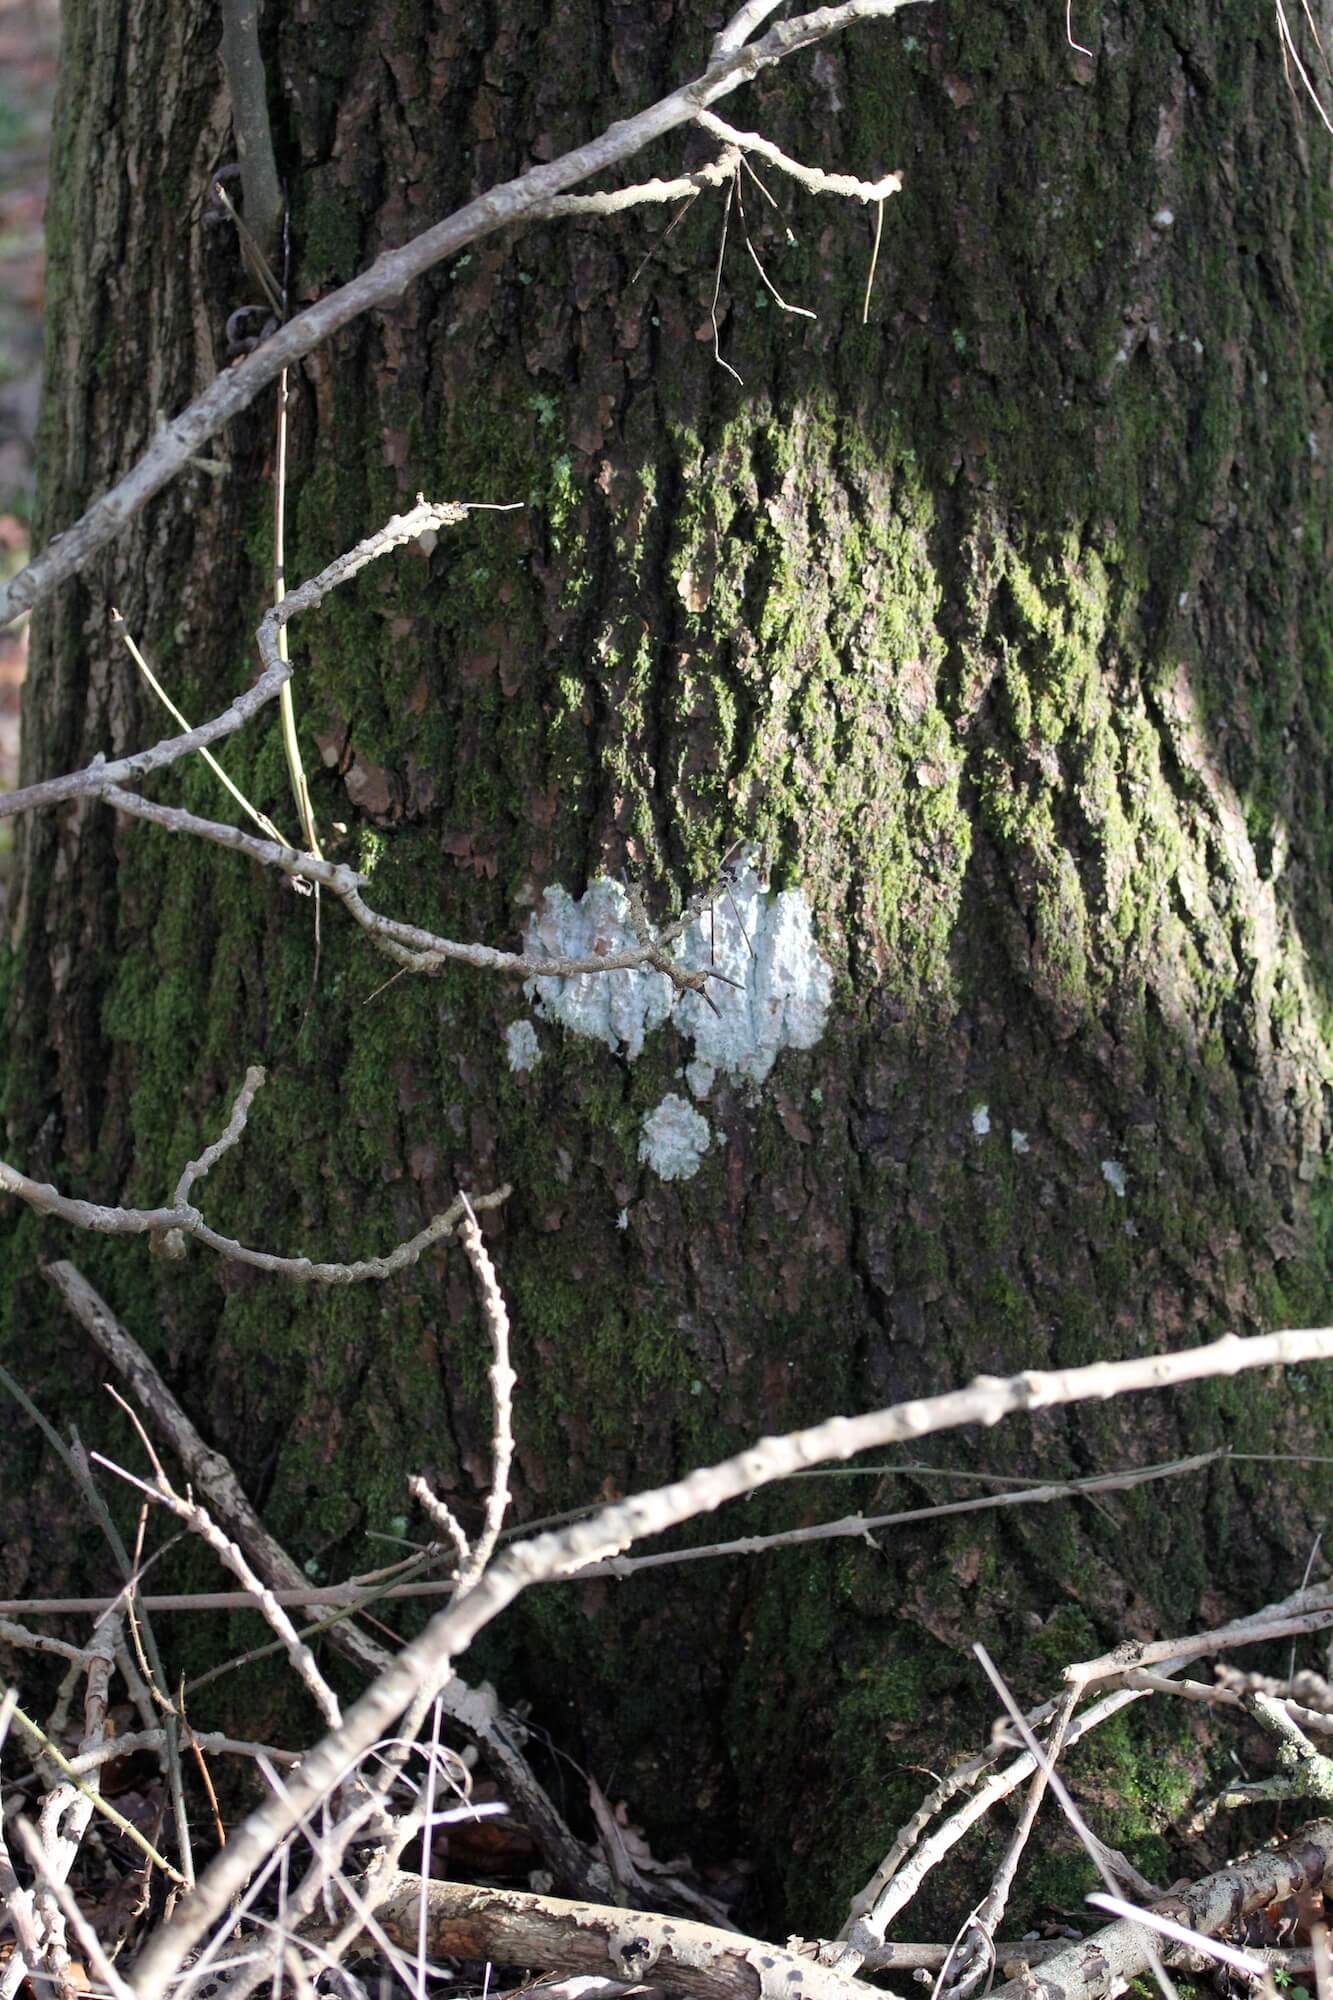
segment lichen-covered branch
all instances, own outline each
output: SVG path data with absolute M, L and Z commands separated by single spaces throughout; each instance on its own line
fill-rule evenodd
M 1182 1895 L 1172 1895 L 1152 1907 L 1203 1935 L 1212 1935 L 1250 1911 L 1306 1890 L 1319 1889 L 1333 1869 L 1333 1821 L 1313 1821 L 1279 1851 L 1260 1853 L 1199 1882 Z M 993 2000 L 1104 2000 L 1121 1991 L 1148 1965 L 1149 1936 L 1143 1925 L 1126 1919 L 1113 1924 L 1045 1962 L 1036 1972 L 993 1989 Z
M 771 2000 L 771 1996 L 800 1994 L 804 2000 L 848 2000 L 860 1989 L 811 1960 L 756 1939 L 684 1919 L 615 1906 L 565 1901 L 542 1895 L 433 1880 L 426 1885 L 425 1934 L 431 1958 L 494 1959 L 503 1963 L 632 1980 L 701 2000 Z M 397 1874 L 386 1881 L 374 1900 L 375 1917 L 390 1939 L 411 1952 L 418 1946 L 422 1881 L 418 1875 Z

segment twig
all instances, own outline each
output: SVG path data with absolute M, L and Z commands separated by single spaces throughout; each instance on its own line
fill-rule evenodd
M 207 723 L 110 763 L 100 756 L 82 770 L 0 796 L 0 817 L 78 796 L 98 796 L 118 810 L 175 832 L 199 837 L 277 869 L 296 882 L 329 887 L 380 950 L 406 969 L 427 974 L 455 961 L 500 974 L 566 978 L 648 967 L 665 975 L 678 993 L 707 994 L 709 979 L 725 977 L 714 968 L 689 969 L 669 949 L 695 920 L 703 899 L 692 899 L 680 916 L 655 933 L 645 919 L 639 944 L 618 952 L 579 959 L 500 951 L 480 944 L 457 942 L 371 911 L 359 894 L 366 878 L 344 865 L 327 863 L 317 851 L 301 852 L 180 809 L 142 799 L 123 787 L 233 732 L 288 686 L 292 672 L 284 637 L 288 623 L 391 550 L 466 517 L 467 503 L 429 503 L 419 496 L 417 505 L 326 565 L 317 575 L 273 604 L 255 631 L 264 669 L 255 684 Z
M 882 1515 L 852 1515 L 806 1527 L 686 1549 L 633 1557 L 616 1557 L 594 1566 L 580 1575 L 603 1573 L 622 1578 L 646 1569 L 721 1557 L 759 1554 L 778 1548 L 838 1538 L 869 1539 L 873 1532 L 941 1517 L 1027 1505 L 1039 1505 L 1107 1492 L 1127 1490 L 1144 1483 L 1197 1471 L 1227 1456 L 1220 1448 L 1191 1458 L 1132 1470 L 1091 1476 L 1085 1479 L 1050 1483 Z
M 65 1920 L 72 1928 L 89 1966 L 115 2000 L 133 2000 L 132 1990 L 112 1965 L 93 1927 L 84 1916 L 67 1885 L 51 1868 L 44 1848 L 31 1822 L 20 1815 L 14 1822 L 30 1863 L 46 1891 L 55 1899 Z
M 408 1478 L 408 1491 L 423 1509 L 439 1531 L 453 1544 L 460 1573 L 471 1560 L 471 1547 L 461 1525 L 447 1504 L 438 1497 L 422 1475 L 414 1474 Z M 447 1589 L 450 1594 L 456 1594 L 457 1580 L 457 1575 L 446 1584 L 428 1584 L 427 1589 L 433 1591 Z M 385 1595 L 400 1594 L 400 1586 L 391 1586 Z M 414 1594 L 412 1586 L 402 1586 L 404 1594 Z
M 888 1925 L 912 1899 L 926 1876 L 1001 1799 L 1008 1796 L 1039 1768 L 1039 1760 L 1027 1751 L 1020 1752 L 1003 1770 L 991 1769 L 1013 1746 L 1003 1740 L 944 1780 L 898 1834 L 884 1861 L 854 1901 L 840 1936 L 845 1957 L 839 1962 L 868 1961 L 883 1942 Z M 1142 1695 L 1135 1690 L 1121 1689 L 1089 1707 L 1071 1723 L 1064 1742 L 1069 1747 Z M 924 1840 L 925 1827 L 947 1801 L 973 1782 L 978 1789 Z M 1048 1720 L 1059 1706 L 1051 1701 L 1025 1718 L 1033 1726 Z
M 1007 1685 L 982 1644 L 977 1642 L 972 1649 L 1029 1751 L 1045 1774 L 1047 1782 L 1067 1820 L 1101 1876 L 1107 1891 L 1113 1896 L 1117 1893 L 1118 1885 L 1107 1850 L 1092 1832 L 1049 1757 L 1032 1735 Z M 1151 1970 L 1166 2000 L 1177 2000 L 1176 1990 L 1163 1967 L 1154 1939 L 1146 1935 L 1141 1946 L 1142 1964 Z
M 259 1861 L 342 1779 L 373 1742 L 385 1736 L 419 1691 L 445 1686 L 454 1658 L 528 1587 L 571 1571 L 824 1459 L 844 1460 L 858 1453 L 972 1422 L 994 1423 L 1013 1411 L 1038 1409 L 1319 1357 L 1333 1353 L 1333 1331 L 1326 1329 L 1241 1339 L 1233 1335 L 1201 1348 L 1059 1371 L 1029 1371 L 1007 1380 L 985 1376 L 963 1390 L 901 1404 L 857 1418 L 840 1418 L 778 1438 L 767 1438 L 718 1465 L 697 1469 L 675 1483 L 607 1506 L 585 1521 L 513 1545 L 493 1562 L 472 1590 L 438 1613 L 295 1771 L 285 1797 L 267 1802 L 248 1816 L 170 1925 L 159 1930 L 146 1945 L 137 1966 L 140 2000 L 161 2000 L 185 1956 L 223 1914 Z M 1116 1699 L 1135 1699 L 1126 1689 Z
M 19 1977 L 25 1977 L 37 1969 L 42 1949 L 41 1931 L 31 1892 L 19 1882 L 7 1847 L 4 1814 L 0 1810 L 0 1906 L 13 1931 L 17 1949 L 13 1957 L 23 1969 Z M 17 1708 L 17 1693 L 11 1688 L 0 1693 L 0 1750 L 2 1750 Z
M 744 381 L 739 372 L 721 356 L 718 309 L 731 205 L 735 190 L 734 174 L 726 185 L 712 293 L 710 301 L 710 320 L 712 329 L 714 361 L 740 384 Z
M 1333 1800 L 1333 1760 L 1317 1751 L 1287 1708 L 1267 1694 L 1252 1690 L 1241 1696 L 1241 1703 L 1269 1733 L 1279 1738 L 1279 1763 L 1298 1795 L 1315 1798 L 1325 1803 Z
M 101 1454 L 93 1454 L 95 1462 L 166 1507 L 213 1550 L 250 1595 L 254 1605 L 285 1646 L 292 1667 L 311 1694 L 330 1728 L 338 1729 L 342 1718 L 341 1707 L 309 1650 L 297 1634 L 283 1607 L 277 1603 L 263 1579 L 256 1573 L 237 1544 L 220 1529 L 202 1503 L 186 1500 L 176 1493 L 159 1465 L 152 1485 Z
M 100 791 L 106 804 L 175 833 L 189 834 L 243 855 L 288 875 L 328 887 L 377 947 L 406 970 L 429 974 L 453 962 L 500 974 L 558 979 L 603 975 L 616 970 L 650 969 L 666 976 L 677 991 L 705 995 L 709 980 L 728 978 L 715 968 L 690 969 L 674 957 L 668 948 L 695 922 L 696 910 L 693 904 L 644 943 L 582 958 L 500 950 L 484 944 L 451 940 L 417 926 L 386 917 L 369 908 L 359 893 L 365 878 L 350 868 L 252 836 L 230 825 L 209 821 L 182 808 L 161 805 L 109 784 Z M 0 795 L 0 818 L 5 798 Z
M 953 2000 L 967 2000 L 997 1961 L 994 1934 L 1005 1912 L 1016 1873 L 1048 1785 L 1050 1773 L 1063 1750 L 1078 1697 L 1077 1689 L 1068 1689 L 1060 1704 L 1042 1757 L 1033 1776 L 1021 1814 L 987 1894 L 970 1917 L 956 1944 L 954 1977 L 946 1984 L 946 1969 L 942 1967 L 937 1988 Z
M 1260 1853 L 1200 1881 L 1182 1895 L 1172 1895 L 1154 1906 L 1157 1912 L 1178 1920 L 1192 1930 L 1209 1936 L 1252 1910 L 1321 1884 L 1333 1863 L 1333 1822 L 1311 1822 L 1283 1849 Z M 1147 1933 L 1140 1921 L 1121 1920 L 1049 1959 L 1024 1983 L 1014 1981 L 995 1988 L 990 2000 L 1088 2000 L 1120 1991 L 1147 1966 Z
M 302 1753 L 233 1737 L 219 1731 L 196 1731 L 189 1729 L 186 1733 L 187 1747 L 197 1746 L 209 1755 L 237 1755 L 252 1759 L 263 1758 L 279 1766 L 298 1763 Z M 68 1760 L 71 1774 L 80 1774 L 99 1767 L 107 1762 L 143 1750 L 159 1750 L 162 1746 L 166 1732 L 161 1726 L 149 1729 L 123 1732 L 95 1750 L 77 1755 Z M 252 1603 L 252 1599 L 245 1592 L 245 1602 Z
M 462 521 L 469 509 L 461 503 L 428 504 L 422 501 L 406 515 L 394 515 L 380 530 L 337 558 L 278 605 L 269 607 L 255 635 L 266 670 L 217 716 L 179 736 L 113 761 L 99 756 L 85 769 L 8 793 L 0 801 L 0 817 L 134 781 L 234 732 L 275 697 L 293 669 L 280 655 L 276 634 L 297 612 L 317 606 L 329 592 L 390 551 L 432 529 Z M 241 371 L 237 368 L 219 380 L 234 381 Z M 256 356 L 269 353 L 272 341 L 256 352 Z
M 367 1592 L 350 1585 L 311 1589 L 291 1557 L 264 1528 L 226 1459 L 205 1444 L 145 1353 L 75 1266 L 61 1261 L 47 1269 L 72 1312 L 127 1380 L 195 1483 L 228 1524 L 268 1580 L 271 1597 L 279 1604 L 345 1605 L 354 1611 L 392 1592 L 382 1588 Z M 531 1826 L 557 1879 L 584 1893 L 600 1882 L 594 1862 L 538 1781 L 521 1749 L 521 1730 L 489 1690 L 475 1689 L 455 1675 L 442 1695 L 449 1719 L 475 1741 Z M 391 1661 L 385 1649 L 346 1620 L 329 1627 L 330 1642 L 370 1676 L 382 1673 Z M 139 1599 L 151 1609 L 191 1608 L 192 1598 L 183 1600 Z M 213 1593 L 224 1608 L 232 1608 L 237 1593 Z M 474 1203 L 476 1209 L 495 1205 L 490 1198 Z
M 512 1420 L 512 1395 L 517 1379 L 509 1357 L 509 1316 L 493 1265 L 467 1196 L 459 1193 L 466 1215 L 459 1236 L 482 1297 L 483 1316 L 491 1338 L 493 1358 L 488 1374 L 493 1408 L 492 1469 L 482 1529 L 457 1582 L 460 1593 L 472 1587 L 490 1560 L 499 1539 L 510 1497 L 509 1483 L 514 1447 Z
M 1140 1688 L 1148 1692 L 1170 1694 L 1206 1706 L 1245 1709 L 1247 1705 L 1240 1691 L 1225 1685 L 1171 1679 L 1145 1670 L 1133 1669 L 1118 1677 L 1126 1687 Z M 1304 1730 L 1333 1734 L 1333 1713 L 1307 1707 L 1286 1697 L 1279 1705 Z
M 1287 54 L 1295 65 L 1303 86 L 1321 121 L 1329 132 L 1333 135 L 1333 123 L 1323 105 L 1297 50 L 1281 0 L 1275 0 L 1276 11 L 1285 58 Z
M 777 24 L 758 42 L 714 55 L 701 75 L 635 116 L 615 123 L 597 138 L 484 193 L 404 246 L 383 253 L 367 271 L 288 321 L 234 368 L 226 370 L 173 422 L 163 427 L 136 466 L 0 591 L 0 625 L 44 599 L 122 529 L 140 508 L 196 456 L 204 444 L 287 367 L 366 311 L 397 301 L 413 280 L 481 238 L 540 214 L 544 204 L 594 175 L 615 166 L 663 135 L 695 120 L 699 112 L 771 66 L 861 21 L 888 18 L 911 0 L 847 0 Z
M 870 304 L 881 244 L 884 213 L 883 202 L 876 205 L 876 220 L 863 300 L 862 325 L 868 324 Z
M 696 114 L 696 123 L 725 144 L 744 154 L 753 152 L 813 193 L 833 195 L 867 204 L 876 203 L 901 190 L 902 176 L 896 172 L 885 175 L 875 182 L 868 182 L 849 175 L 831 174 L 820 168 L 808 166 L 793 159 L 760 134 L 737 130 L 705 109 Z
M 1113 1680 L 1130 1669 L 1147 1667 L 1185 1655 L 1195 1657 L 1227 1651 L 1234 1647 L 1326 1628 L 1333 1624 L 1333 1592 L 1326 1585 L 1297 1593 L 1285 1602 L 1288 1607 L 1265 1621 L 1243 1620 L 1206 1632 L 1154 1642 L 1124 1641 L 1111 1652 L 1091 1661 L 1072 1664 L 1064 1669 L 1064 1680 L 1085 1687 L 1102 1680 Z
M 150 688 L 180 728 L 188 734 L 191 730 L 191 725 L 163 687 L 118 610 L 113 606 L 111 610 L 112 632 L 120 638 Z M 259 811 L 240 790 L 208 748 L 200 747 L 199 755 L 223 786 L 262 833 L 283 845 L 283 836 L 268 816 Z
M 15 1704 L 11 1710 L 14 1723 L 62 1773 L 70 1787 L 86 1802 L 89 1811 L 95 1810 L 109 1821 L 149 1859 L 181 1887 L 186 1887 L 185 1877 L 168 1862 L 135 1826 L 93 1788 L 84 1784 L 75 1767 L 41 1727 Z
M 64 1196 L 51 1184 L 37 1182 L 0 1160 L 0 1191 L 15 1195 L 39 1213 L 51 1215 L 91 1232 L 109 1235 L 149 1235 L 161 1240 L 167 1250 L 179 1254 L 184 1239 L 194 1240 L 228 1258 L 305 1283 L 344 1285 L 386 1278 L 418 1261 L 428 1248 L 453 1233 L 464 1212 L 461 1199 L 432 1219 L 421 1232 L 383 1256 L 340 1263 L 320 1262 L 258 1250 L 222 1236 L 206 1224 L 197 1209 L 179 1199 L 168 1208 L 142 1209 L 106 1206 Z M 199 1177 L 238 1137 L 245 1124 L 245 1113 L 264 1072 L 257 1068 L 247 1071 L 246 1084 L 233 1107 L 227 1130 L 199 1161 L 188 1164 L 181 1181 Z M 511 1191 L 507 1185 L 475 1200 L 475 1207 L 488 1210 L 502 1205 Z

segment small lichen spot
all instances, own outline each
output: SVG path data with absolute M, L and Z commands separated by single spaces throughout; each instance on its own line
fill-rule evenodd
M 688 1064 L 684 1072 L 691 1091 L 695 1098 L 702 1100 L 708 1096 L 715 1080 L 715 1071 L 711 1064 L 695 1059 Z
M 989 1108 L 986 1103 L 981 1103 L 974 1107 L 971 1117 L 972 1129 L 975 1136 L 984 1137 L 990 1132 L 991 1126 Z
M 670 1092 L 643 1120 L 638 1148 L 640 1160 L 665 1181 L 690 1178 L 696 1173 L 711 1142 L 711 1132 L 707 1121 L 684 1099 Z
M 525 1073 L 533 1070 L 542 1059 L 542 1053 L 536 1032 L 531 1022 L 525 1019 L 520 1019 L 511 1023 L 506 1030 L 505 1037 L 508 1063 L 511 1070 L 516 1073 Z
M 1011 1148 L 1014 1154 L 1023 1155 L 1030 1153 L 1030 1144 L 1028 1134 L 1024 1131 L 1011 1127 L 1010 1136 Z
M 1118 1197 L 1123 1199 L 1126 1193 L 1127 1177 L 1124 1169 L 1117 1161 L 1108 1158 L 1101 1161 L 1101 1172 L 1104 1179 Z

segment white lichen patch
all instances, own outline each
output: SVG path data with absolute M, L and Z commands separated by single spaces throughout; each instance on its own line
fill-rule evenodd
M 664 1180 L 687 1179 L 696 1173 L 711 1142 L 711 1132 L 707 1121 L 684 1099 L 671 1092 L 642 1120 L 638 1157 Z
M 1104 1179 L 1118 1197 L 1123 1199 L 1126 1195 L 1127 1183 L 1127 1175 L 1122 1165 L 1113 1159 L 1108 1158 L 1101 1161 L 1101 1172 Z
M 816 944 L 810 907 L 799 889 L 770 895 L 749 862 L 737 872 L 731 885 L 681 940 L 679 955 L 691 969 L 717 968 L 726 978 L 709 981 L 710 1006 L 702 996 L 687 992 L 674 1008 L 677 1025 L 693 1039 L 697 1062 L 757 1086 L 765 1080 L 782 1048 L 810 1049 L 818 1042 L 826 1025 L 833 977 Z
M 1012 1152 L 1019 1155 L 1024 1155 L 1030 1152 L 1030 1145 L 1028 1133 L 1017 1128 L 1010 1128 L 1010 1141 Z
M 716 1079 L 716 1071 L 710 1063 L 695 1059 L 686 1066 L 684 1073 L 692 1094 L 700 1100 L 707 1097 Z
M 641 1053 L 646 1035 L 669 1018 L 694 1042 L 695 1057 L 685 1072 L 693 1094 L 705 1096 L 717 1072 L 756 1086 L 765 1080 L 783 1047 L 812 1048 L 824 1031 L 831 997 L 832 971 L 818 950 L 809 906 L 800 890 L 770 894 L 749 862 L 736 871 L 731 885 L 674 946 L 676 957 L 690 969 L 714 968 L 726 977 L 708 983 L 713 1006 L 695 993 L 678 994 L 664 974 L 640 970 L 529 980 L 527 990 L 541 1016 L 598 1040 L 632 1060 Z M 601 878 L 577 901 L 561 888 L 548 889 L 529 926 L 527 948 L 565 957 L 610 954 L 636 944 L 625 892 L 617 883 Z
M 514 1073 L 525 1073 L 534 1069 L 543 1057 L 536 1032 L 531 1022 L 520 1018 L 509 1025 L 505 1033 L 506 1050 L 509 1067 Z
M 633 1059 L 641 1053 L 645 1035 L 668 1018 L 675 992 L 667 976 L 641 968 L 565 978 L 536 977 L 526 983 L 525 991 L 535 1000 L 538 1013 Z M 599 877 L 577 901 L 560 886 L 548 888 L 530 922 L 525 948 L 555 957 L 582 958 L 611 955 L 634 946 L 638 941 L 630 920 L 628 898 L 621 884 Z
M 974 1135 L 978 1137 L 984 1137 L 990 1132 L 991 1124 L 988 1105 L 983 1102 L 974 1107 L 971 1116 L 971 1124 Z

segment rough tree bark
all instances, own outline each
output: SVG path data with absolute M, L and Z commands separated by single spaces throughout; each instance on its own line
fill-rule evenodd
M 818 320 L 779 313 L 730 218 L 715 361 L 710 313 L 722 199 L 702 197 L 665 242 L 663 215 L 551 225 L 485 244 L 309 359 L 295 384 L 289 580 L 300 580 L 416 496 L 526 503 L 377 569 L 293 632 L 297 698 L 325 850 L 371 864 L 380 907 L 507 945 L 604 876 L 633 875 L 665 910 L 743 840 L 771 871 L 764 949 L 783 915 L 799 1044 L 707 1082 L 683 1019 L 597 1039 L 480 973 L 398 979 L 327 909 L 317 966 L 311 905 L 243 863 L 81 805 L 27 824 L 7 955 L 7 1158 L 93 1199 L 162 1200 L 252 1060 L 271 1072 L 244 1144 L 208 1182 L 208 1213 L 239 1236 L 330 1258 L 383 1250 L 463 1187 L 516 1186 L 491 1242 L 515 1317 L 521 1517 L 656 1479 L 756 1432 L 1001 1370 L 1325 1318 L 1333 1213 L 1324 1161 L 1329 1119 L 1328 146 L 1290 94 L 1269 14 L 1249 0 L 1109 0 L 1074 21 L 1028 0 L 941 0 L 791 64 L 736 101 L 734 116 L 806 158 L 868 176 L 899 167 L 865 326 L 866 216 L 772 182 L 786 221 L 746 182 L 745 220 L 777 288 Z M 495 1639 L 490 1665 L 670 1849 L 751 1854 L 791 1924 L 831 1926 L 931 1763 L 970 1739 L 986 1706 L 964 1646 L 981 1631 L 1026 1688 L 1090 1645 L 1299 1582 L 1320 1476 L 1239 1465 L 1180 1489 L 843 1547 L 538 1593 Z M 262 23 L 279 162 L 290 195 L 293 297 L 303 302 L 523 162 L 549 157 L 692 73 L 721 17 L 697 0 L 274 2 Z M 415 1469 L 474 1513 L 486 1475 L 485 1345 L 456 1252 L 384 1286 L 315 1294 L 205 1260 L 164 1266 L 141 1245 L 75 1244 L 82 1261 L 298 1557 L 323 1574 L 370 1565 Z M 232 240 L 201 217 L 230 140 L 213 5 L 69 0 L 54 171 L 41 530 L 66 526 L 220 364 L 227 313 L 248 298 Z M 153 739 L 160 729 L 107 626 L 116 602 L 197 720 L 250 674 L 271 536 L 268 399 L 136 522 L 38 621 L 24 729 L 25 779 Z M 1060 1474 L 1203 1448 L 1300 1449 L 1329 1403 L 1313 1378 L 1051 1418 L 939 1450 L 934 1462 Z M 5 1215 L 4 1354 L 45 1404 L 111 1436 L 86 1350 L 39 1271 L 70 1239 L 24 1212 Z M 51 1535 L 71 1508 L 29 1429 L 5 1409 L 0 1589 L 19 1594 L 95 1576 Z M 283 826 L 292 821 L 276 718 L 226 748 L 227 767 Z M 1128 1737 L 1106 1755 L 1112 1838 L 1142 1834 L 1165 1743 L 1142 1767 Z M 751 1504 L 746 1529 L 846 1511 L 820 1483 Z M 221 812 L 206 772 L 180 766 L 153 793 Z M 640 162 L 634 177 L 712 155 L 698 136 Z M 667 1097 L 707 1123 L 677 1113 L 675 1152 L 648 1144 Z M 196 1661 L 219 1642 L 201 1623 L 179 1637 Z M 942 1489 L 885 1483 L 886 1505 Z

